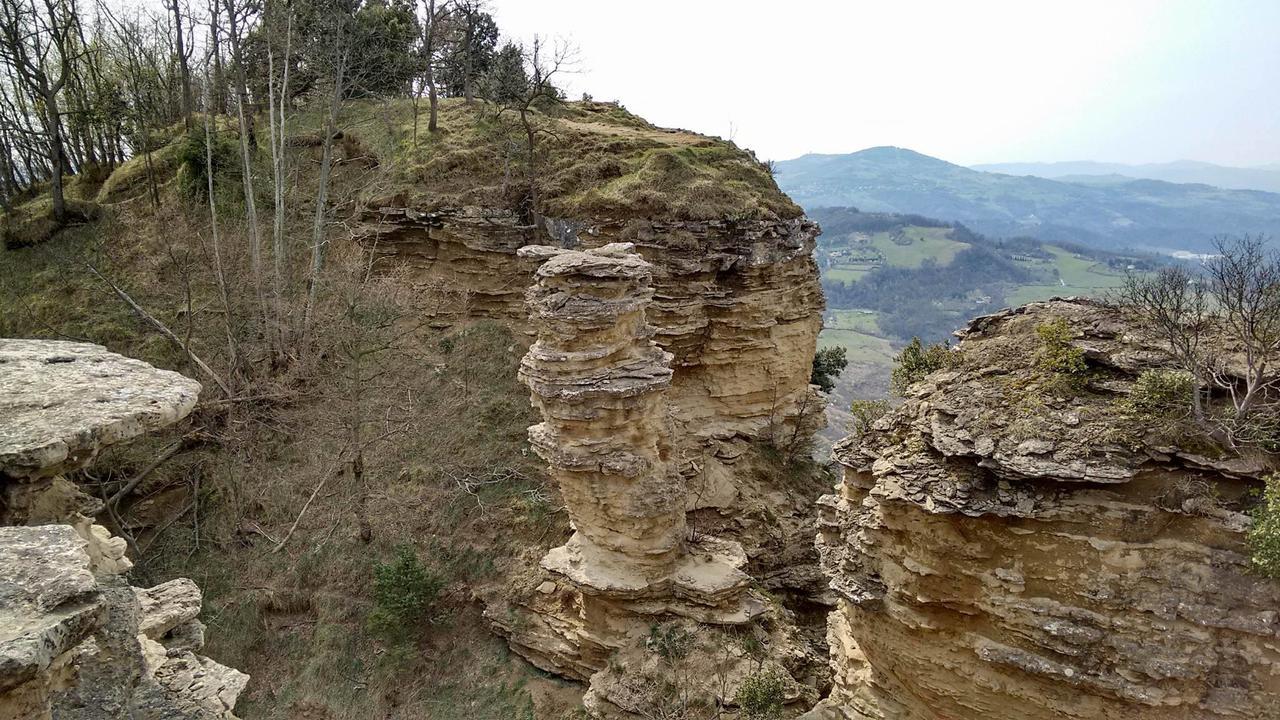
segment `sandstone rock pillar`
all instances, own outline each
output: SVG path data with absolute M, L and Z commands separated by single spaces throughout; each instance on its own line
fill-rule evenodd
M 545 421 L 530 428 L 529 439 L 559 485 L 575 529 L 572 539 L 543 558 L 542 567 L 566 577 L 586 593 L 624 600 L 670 600 L 708 607 L 723 607 L 741 594 L 750 579 L 738 569 L 744 560 L 737 545 L 702 538 L 697 553 L 690 552 L 685 522 L 685 487 L 671 455 L 672 429 L 666 395 L 672 379 L 671 354 L 657 346 L 644 312 L 653 298 L 651 267 L 626 244 L 615 244 L 589 251 L 573 251 L 534 246 L 521 249 L 521 256 L 542 261 L 527 300 L 538 339 L 521 363 L 520 378 L 528 387 Z

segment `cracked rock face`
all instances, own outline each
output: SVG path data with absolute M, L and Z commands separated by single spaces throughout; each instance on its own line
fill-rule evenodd
M 1273 459 L 1265 456 L 1209 456 L 1180 449 L 1153 420 L 1133 418 L 1122 403 L 1139 371 L 1163 362 L 1157 341 L 1111 309 L 1085 301 L 1051 301 L 978 319 L 963 334 L 961 366 L 932 374 L 911 388 L 903 405 L 875 423 L 871 432 L 836 446 L 845 475 L 835 494 L 823 497 L 818 542 L 824 569 L 840 599 L 828 627 L 836 689 L 809 717 L 890 720 L 934 720 L 938 718 L 1109 719 L 1280 718 L 1280 583 L 1248 573 L 1247 500 Z M 1066 318 L 1091 367 L 1086 386 L 1073 395 L 1033 368 L 1037 325 L 1055 317 Z
M 653 297 L 647 314 L 658 346 L 672 354 L 670 403 L 684 434 L 699 440 L 757 437 L 796 413 L 808 394 L 811 365 L 824 302 L 812 253 L 818 227 L 806 219 L 701 222 L 593 219 L 576 222 L 543 218 L 537 226 L 524 225 L 510 212 L 471 207 L 427 213 L 392 206 L 373 213 L 359 234 L 362 245 L 379 256 L 379 265 L 401 267 L 423 293 L 424 310 L 445 326 L 467 317 L 495 318 L 528 329 L 524 295 L 538 265 L 536 258 L 518 256 L 517 250 L 524 245 L 551 245 L 564 248 L 587 249 L 628 241 L 651 266 Z

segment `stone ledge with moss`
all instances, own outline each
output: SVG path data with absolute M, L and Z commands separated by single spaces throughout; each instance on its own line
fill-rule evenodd
M 1262 447 L 1229 452 L 1174 412 L 1153 415 L 1142 408 L 1138 379 L 1170 363 L 1150 329 L 1114 307 L 1085 300 L 1053 300 L 978 318 L 962 332 L 958 360 L 907 387 L 905 402 L 835 449 L 845 475 L 836 495 L 823 497 L 818 542 L 824 568 L 841 600 L 829 623 L 835 690 L 811 717 L 886 720 L 931 717 L 1061 718 L 1066 707 L 1073 718 L 1272 718 L 1279 694 L 1280 583 L 1252 571 L 1248 533 L 1257 491 L 1277 460 Z

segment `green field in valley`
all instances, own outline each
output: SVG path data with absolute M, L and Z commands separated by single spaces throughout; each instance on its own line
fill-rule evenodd
M 823 272 L 827 278 L 848 283 L 856 282 L 872 270 L 881 266 L 917 268 L 927 259 L 931 258 L 940 265 L 948 265 L 958 252 L 969 245 L 950 238 L 951 229 L 946 227 L 928 227 L 908 226 L 896 231 L 872 233 L 850 233 L 844 237 L 823 242 L 830 250 L 830 266 Z
M 1057 246 L 1045 245 L 1044 249 L 1054 256 L 1053 261 L 1024 261 L 1023 265 L 1041 272 L 1056 270 L 1061 282 L 1048 284 L 1034 284 L 1019 286 L 1006 296 L 1006 306 L 1016 306 L 1056 296 L 1085 296 L 1100 297 L 1123 283 L 1124 274 L 1092 259 L 1081 257 Z

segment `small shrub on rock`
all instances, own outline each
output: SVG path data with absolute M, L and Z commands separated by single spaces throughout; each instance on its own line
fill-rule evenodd
M 747 677 L 742 683 L 735 697 L 735 702 L 739 707 L 741 720 L 779 720 L 782 716 L 785 686 L 782 676 L 774 668 L 768 668 Z
M 430 612 L 445 584 L 444 579 L 422 564 L 413 548 L 407 545 L 397 547 L 394 559 L 390 562 L 377 564 L 374 569 L 374 591 L 375 607 L 369 618 L 370 627 L 376 633 L 398 640 L 403 639 L 407 630 L 428 620 Z
M 927 346 L 922 343 L 918 337 L 913 337 L 910 343 L 894 358 L 895 366 L 891 378 L 891 388 L 900 395 L 904 394 L 909 387 L 934 371 L 958 365 L 960 355 L 950 347 L 949 343 L 935 343 Z
M 668 662 L 674 662 L 685 658 L 693 648 L 695 636 L 677 624 L 653 625 L 646 641 L 646 647 Z
M 1251 566 L 1257 573 L 1274 578 L 1280 578 L 1280 474 L 1272 474 L 1266 478 L 1262 501 L 1252 512 L 1253 523 L 1248 533 L 1248 540 L 1251 550 Z
M 1057 318 L 1036 326 L 1035 331 L 1040 343 L 1040 347 L 1036 357 L 1036 366 L 1047 373 L 1076 376 L 1082 375 L 1088 370 L 1083 351 L 1070 343 L 1074 333 L 1065 319 Z
M 1134 383 L 1128 402 L 1129 407 L 1137 414 L 1170 418 L 1187 416 L 1191 408 L 1192 396 L 1195 391 L 1195 379 L 1186 371 L 1154 370 L 1144 370 Z
M 831 346 L 817 350 L 813 359 L 811 378 L 811 383 L 818 385 L 822 391 L 830 393 L 835 387 L 836 380 L 847 365 L 846 347 L 842 346 Z
M 890 409 L 889 403 L 884 400 L 875 400 L 857 399 L 851 402 L 850 410 L 852 417 L 849 430 L 853 436 L 859 437 L 869 431 L 873 423 L 885 415 Z

